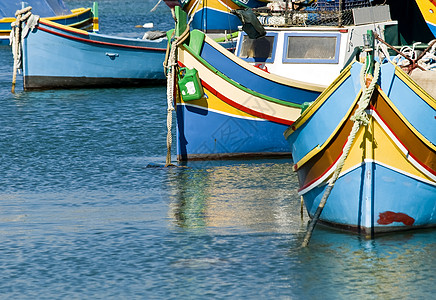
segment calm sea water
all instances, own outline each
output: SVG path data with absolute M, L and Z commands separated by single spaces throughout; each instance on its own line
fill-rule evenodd
M 188 163 L 186 168 L 146 168 L 150 164 L 164 163 L 166 151 L 166 87 L 23 92 L 19 80 L 16 95 L 11 95 L 12 59 L 8 47 L 2 47 L 0 55 L 0 299 L 433 299 L 436 291 L 435 279 L 436 232 L 432 230 L 391 235 L 369 240 L 319 227 L 315 230 L 309 248 L 300 248 L 308 218 L 301 219 L 296 175 L 291 172 L 291 160 L 228 161 Z M 142 0 L 120 1 L 99 0 L 101 31 L 105 33 L 142 35 L 135 25 L 153 21 L 160 30 L 172 27 L 168 9 L 162 3 L 154 14 L 148 12 L 157 2 Z M 70 8 L 90 5 L 85 1 L 65 1 Z

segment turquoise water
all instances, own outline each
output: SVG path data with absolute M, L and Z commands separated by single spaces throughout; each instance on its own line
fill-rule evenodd
M 436 232 L 432 230 L 389 235 L 373 240 L 365 240 L 353 235 L 317 227 L 308 248 L 300 248 L 308 218 L 300 218 L 300 199 L 296 192 L 298 184 L 290 160 L 191 162 L 184 168 L 159 168 L 146 166 L 164 163 L 166 151 L 166 87 L 23 92 L 19 80 L 16 95 L 11 95 L 12 61 L 8 47 L 0 48 L 0 204 L 0 299 L 432 299 L 436 291 L 435 280 Z M 137 24 L 153 21 L 153 15 L 147 11 L 157 2 L 137 0 L 128 1 L 100 1 L 101 32 L 123 34 L 122 27 L 108 29 L 108 24 L 124 21 L 126 30 Z M 162 21 L 167 30 L 172 24 L 165 6 L 161 4 L 156 12 L 156 19 Z M 65 1 L 70 8 L 87 5 L 86 1 Z

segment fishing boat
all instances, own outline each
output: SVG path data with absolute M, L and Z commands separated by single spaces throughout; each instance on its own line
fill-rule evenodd
M 220 159 L 276 156 L 289 155 L 289 148 L 282 135 L 283 131 L 297 119 L 305 102 L 313 101 L 340 72 L 350 58 L 356 55 L 355 48 L 364 42 L 357 35 L 370 28 L 379 28 L 382 35 L 391 26 L 395 27 L 396 23 L 387 17 L 375 23 L 363 21 L 357 25 L 303 27 L 289 26 L 265 27 L 266 36 L 253 40 L 242 33 L 235 55 L 221 47 L 208 36 L 196 30 L 190 31 L 188 39 L 177 47 L 177 61 L 180 68 L 177 78 L 181 92 L 177 98 L 177 160 Z M 176 36 L 181 36 L 186 30 L 186 16 L 182 10 L 176 7 L 177 24 Z M 286 77 L 273 74 L 277 73 L 287 73 Z
M 291 146 L 294 168 L 298 175 L 299 183 L 299 193 L 303 199 L 309 215 L 323 224 L 355 232 L 370 237 L 383 233 L 436 226 L 436 103 L 434 91 L 436 72 L 409 68 L 405 71 L 389 59 L 380 64 L 374 61 L 370 42 L 365 63 L 354 62 L 343 70 L 339 76 L 302 114 L 296 122 L 285 131 L 285 137 Z
M 11 23 L 15 21 L 15 12 L 23 8 L 23 3 L 32 7 L 33 13 L 38 15 L 43 18 L 63 25 L 88 31 L 98 31 L 98 7 L 95 1 L 92 8 L 78 8 L 70 10 L 67 8 L 62 0 L 26 0 L 26 2 L 19 0 L 0 1 L 0 44 L 9 45 L 9 37 L 11 30 Z
M 164 84 L 166 78 L 162 66 L 165 56 L 167 41 L 165 34 L 153 40 L 136 38 L 126 38 L 94 33 L 65 26 L 41 18 L 34 21 L 32 27 L 27 21 L 27 26 L 31 26 L 22 36 L 22 55 L 23 85 L 25 90 L 36 89 L 91 87 L 142 86 L 159 83 Z
M 166 32 L 154 30 L 146 32 L 142 39 L 112 36 L 76 29 L 52 22 L 46 19 L 40 18 L 32 25 L 28 25 L 18 47 L 13 51 L 22 49 L 22 55 L 16 53 L 15 57 L 20 58 L 20 62 L 16 63 L 23 71 L 23 86 L 25 90 L 38 89 L 105 87 L 136 86 L 142 86 L 158 84 L 164 85 L 166 78 L 162 65 L 164 61 L 168 42 Z M 231 41 L 225 38 L 219 43 L 228 49 L 234 47 Z M 16 74 L 14 70 L 13 92 L 15 88 Z M 176 6 L 171 2 L 168 6 Z M 37 17 L 32 13 L 32 19 Z

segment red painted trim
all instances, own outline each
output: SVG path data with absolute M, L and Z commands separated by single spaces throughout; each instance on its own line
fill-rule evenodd
M 91 40 L 83 38 L 76 37 L 61 33 L 52 30 L 39 26 L 38 27 L 39 29 L 46 32 L 69 39 L 83 42 L 88 43 L 102 45 L 117 47 L 123 48 L 136 49 L 142 50 L 157 51 L 165 52 L 166 50 L 167 49 L 157 48 L 145 47 L 128 45 L 118 44 L 99 41 Z M 71 32 L 77 33 L 78 32 L 70 31 Z M 63 27 L 62 30 L 64 30 Z M 85 35 L 88 36 L 90 35 Z
M 202 85 L 213 94 L 219 98 L 219 99 L 228 104 L 242 111 L 250 114 L 254 116 L 259 117 L 266 120 L 281 124 L 287 125 L 291 125 L 295 122 L 280 118 L 274 117 L 251 109 L 237 103 L 220 93 L 211 86 L 205 82 L 206 81 L 201 80 Z
M 412 154 L 408 148 L 403 144 L 399 138 L 392 129 L 380 115 L 377 111 L 374 106 L 370 105 L 370 110 L 373 110 L 381 120 L 384 124 L 391 132 L 396 138 L 399 142 L 407 151 L 408 155 L 414 159 L 421 167 L 425 169 L 430 173 L 434 175 L 436 175 L 436 171 L 430 168 L 419 160 L 418 160 L 416 156 Z M 341 152 L 334 162 L 333 162 L 328 169 L 319 176 L 300 188 L 299 187 L 298 192 L 302 191 L 310 186 L 325 175 L 327 173 L 328 173 L 335 164 L 339 159 L 343 152 L 342 150 Z M 347 139 L 342 147 L 342 149 L 343 149 L 348 140 L 348 137 Z
M 39 21 L 40 24 L 44 24 L 45 26 L 52 27 L 56 28 L 60 30 L 69 32 L 77 34 L 80 34 L 85 36 L 89 36 L 87 31 L 86 33 L 86 31 L 82 33 L 71 29 L 67 26 L 58 26 L 59 24 L 53 21 L 50 21 L 50 23 L 46 22 L 44 19 L 40 18 Z M 38 25 L 37 27 L 39 27 Z M 55 24 L 52 24 L 53 23 Z
M 340 158 L 343 152 L 343 149 L 348 140 L 348 137 L 347 139 L 342 147 L 342 150 L 338 157 L 335 160 L 322 174 L 305 185 L 299 188 L 298 191 L 299 192 L 307 188 L 313 184 L 318 180 L 321 178 L 330 171 Z
M 202 80 L 201 79 L 201 84 L 209 91 L 214 95 L 227 104 L 244 112 L 263 119 L 277 123 L 285 125 L 291 125 L 295 122 L 293 121 L 292 121 L 267 115 L 257 111 L 251 109 L 237 103 L 228 98 L 222 94 L 220 93 L 210 85 L 204 81 Z M 185 67 L 185 65 L 179 61 L 178 64 L 181 67 Z
M 434 175 L 436 175 L 436 170 L 434 170 L 430 168 L 426 164 L 422 162 L 409 150 L 395 133 L 393 129 L 387 123 L 378 112 L 371 104 L 370 106 L 371 110 L 375 111 L 380 119 L 381 119 L 384 124 L 391 132 L 396 138 L 399 142 L 407 151 L 408 155 L 412 157 L 421 167 L 425 169 L 429 172 Z

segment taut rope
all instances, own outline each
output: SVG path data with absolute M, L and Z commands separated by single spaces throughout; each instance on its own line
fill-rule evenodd
M 164 68 L 167 75 L 167 151 L 165 167 L 171 166 L 171 156 L 172 136 L 171 132 L 172 126 L 172 113 L 175 109 L 173 104 L 174 90 L 175 85 L 176 81 L 176 69 L 177 63 L 176 59 L 177 51 L 177 47 L 181 44 L 188 38 L 190 30 L 189 26 L 193 19 L 193 17 L 191 17 L 184 31 L 180 36 L 175 38 L 172 42 L 168 42 L 168 46 L 164 63 Z M 175 32 L 174 30 L 172 37 L 174 36 Z M 173 16 L 174 16 L 173 8 L 172 10 Z
M 310 224 L 302 245 L 302 247 L 306 247 L 309 243 L 312 233 L 322 211 L 338 177 L 343 167 L 350 150 L 353 142 L 358 131 L 361 126 L 368 126 L 369 120 L 365 110 L 367 108 L 379 76 L 380 70 L 380 65 L 377 61 L 375 64 L 374 77 L 367 88 L 365 80 L 368 71 L 364 63 L 360 75 L 360 81 L 363 92 L 358 102 L 358 107 L 354 115 L 350 118 L 354 123 L 351 131 L 344 146 L 336 168 L 329 182 L 318 207 Z

